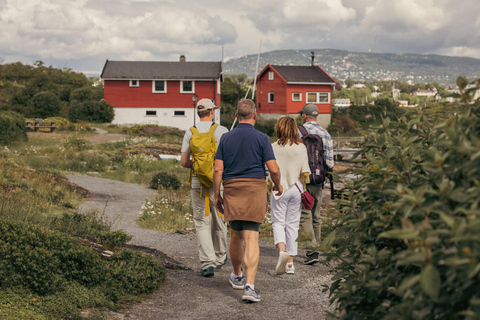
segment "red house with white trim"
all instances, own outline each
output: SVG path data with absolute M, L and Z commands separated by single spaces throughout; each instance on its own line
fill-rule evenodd
M 326 127 L 330 122 L 332 107 L 332 94 L 336 81 L 331 78 L 319 65 L 303 66 L 288 66 L 272 65 L 268 64 L 257 76 L 257 113 L 261 119 L 276 119 L 282 116 L 289 115 L 296 115 L 303 107 L 306 103 L 313 103 L 319 108 L 319 114 L 317 120 L 321 125 Z
M 153 124 L 176 127 L 184 131 L 199 121 L 195 111 L 194 99 L 208 98 L 214 100 L 218 107 L 220 102 L 221 75 L 222 71 L 221 62 L 186 62 L 182 55 L 179 62 L 126 61 L 106 61 L 101 77 L 104 81 L 104 100 L 114 106 L 115 116 L 112 124 Z M 220 113 L 217 108 L 215 116 L 215 122 L 220 123 Z

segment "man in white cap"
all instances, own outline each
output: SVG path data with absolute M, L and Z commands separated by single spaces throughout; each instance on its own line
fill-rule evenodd
M 307 250 L 306 257 L 304 264 L 309 265 L 316 264 L 319 260 L 319 252 L 314 249 L 316 247 L 321 243 L 321 222 L 320 218 L 321 214 L 321 206 L 323 195 L 323 184 L 316 184 L 311 181 L 307 186 L 307 190 L 315 199 L 314 207 L 310 210 L 303 209 L 301 214 L 300 227 L 306 233 L 312 236 L 312 241 L 306 241 Z M 316 105 L 308 102 L 299 113 L 302 117 L 303 126 L 305 130 L 299 127 L 299 134 L 301 138 L 306 134 L 313 134 L 317 135 L 322 139 L 324 151 L 323 154 L 324 161 L 328 167 L 328 171 L 332 171 L 334 166 L 333 141 L 329 133 L 317 123 L 316 119 L 319 113 Z
M 199 256 L 202 266 L 198 274 L 204 277 L 213 277 L 215 269 L 220 269 L 227 262 L 227 228 L 222 216 L 220 217 L 214 205 L 214 196 L 213 187 L 206 188 L 202 186 L 194 170 L 191 179 L 191 193 L 193 214 L 198 242 Z M 193 134 L 192 130 L 198 133 L 208 133 L 212 128 L 216 144 L 218 144 L 222 135 L 228 131 L 228 129 L 213 122 L 215 106 L 213 101 L 209 99 L 202 99 L 198 101 L 196 108 L 200 121 L 193 127 L 187 130 L 184 136 L 181 151 L 181 165 L 186 168 L 192 168 L 192 155 L 191 142 Z M 213 170 L 214 160 L 212 155 L 211 162 L 212 176 L 213 178 Z M 209 200 L 205 201 L 207 194 Z

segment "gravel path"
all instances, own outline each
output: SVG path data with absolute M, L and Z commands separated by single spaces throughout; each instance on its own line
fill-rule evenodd
M 195 234 L 176 234 L 139 228 L 135 222 L 146 199 L 154 196 L 155 191 L 141 186 L 90 176 L 66 175 L 70 181 L 90 191 L 93 195 L 82 205 L 79 210 L 100 209 L 113 224 L 113 229 L 122 229 L 133 236 L 130 244 L 160 250 L 182 267 L 169 270 L 165 284 L 141 303 L 124 310 L 110 319 L 137 319 L 142 320 L 165 319 L 297 319 L 325 319 L 323 311 L 330 308 L 327 294 L 322 293 L 322 284 L 328 283 L 331 277 L 325 267 L 319 265 L 305 266 L 302 263 L 305 251 L 299 248 L 299 257 L 295 258 L 295 275 L 275 275 L 274 270 L 277 259 L 277 252 L 272 244 L 260 242 L 260 261 L 255 286 L 260 291 L 262 302 L 255 304 L 246 304 L 241 301 L 242 290 L 233 290 L 228 282 L 228 276 L 232 270 L 230 261 L 211 278 L 203 278 L 196 274 L 200 267 Z

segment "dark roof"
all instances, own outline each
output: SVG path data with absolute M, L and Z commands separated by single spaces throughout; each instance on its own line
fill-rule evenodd
M 330 83 L 335 84 L 335 82 L 324 70 L 317 66 L 290 66 L 274 65 L 270 65 L 289 83 L 295 82 L 300 83 Z
M 221 62 L 166 62 L 144 61 L 111 61 L 107 60 L 101 75 L 102 79 L 151 79 L 174 80 L 190 79 L 191 80 L 212 80 L 220 78 L 221 71 Z

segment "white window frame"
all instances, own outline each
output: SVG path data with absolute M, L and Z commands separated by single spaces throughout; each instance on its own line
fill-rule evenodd
M 139 87 L 139 80 L 135 80 L 136 79 L 132 80 L 129 80 L 129 87 Z M 137 84 L 133 84 L 133 81 L 137 82 L 135 83 Z
M 330 104 L 331 102 L 331 96 L 330 92 L 307 92 L 306 95 L 306 103 L 325 104 Z M 313 101 L 309 100 L 309 95 L 311 94 L 315 94 L 316 96 L 316 97 L 315 101 Z M 322 101 L 321 102 L 320 97 L 324 95 L 328 96 L 327 97 L 327 101 Z
M 155 110 L 146 110 L 146 112 L 145 116 L 148 117 L 157 117 L 157 111 Z M 150 112 L 154 112 L 156 114 L 147 114 Z
M 268 92 L 268 103 L 274 103 L 275 101 L 275 93 L 273 92 Z M 270 98 L 272 97 L 273 99 Z
M 184 117 L 186 116 L 185 111 L 186 110 L 174 110 L 174 117 Z M 175 114 L 177 113 L 184 113 L 182 114 Z
M 302 93 L 295 92 L 293 93 L 292 94 L 292 101 L 297 102 L 301 102 L 302 100 Z M 295 99 L 295 95 L 298 94 L 299 96 L 299 98 L 297 99 Z
M 273 71 L 269 71 L 268 74 L 268 80 L 274 80 L 274 72 Z
M 167 93 L 167 81 L 165 80 L 153 80 L 152 83 L 152 93 Z M 164 90 L 162 91 L 157 91 L 156 88 L 155 83 L 158 81 L 163 81 L 164 83 Z
M 191 94 L 195 93 L 195 81 L 191 80 L 187 80 L 183 81 L 180 81 L 180 93 L 184 93 Z M 183 83 L 185 82 L 192 82 L 192 91 L 184 91 L 183 87 Z

